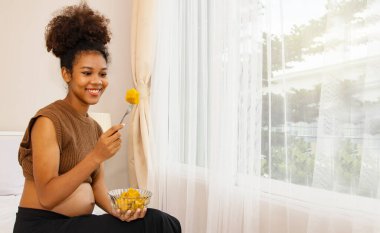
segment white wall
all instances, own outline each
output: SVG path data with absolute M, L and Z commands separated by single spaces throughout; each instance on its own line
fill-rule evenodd
M 0 43 L 0 79 L 1 83 L 0 100 L 0 130 L 9 130 L 24 131 L 30 119 L 38 109 L 58 99 L 64 98 L 66 94 L 65 84 L 60 76 L 59 61 L 52 53 L 47 53 L 44 38 L 45 27 L 55 11 L 66 5 L 75 4 L 81 2 L 72 0 L 63 1 L 53 0 L 35 0 L 31 1 L 19 0 L 0 0 L 0 26 L 1 30 Z M 110 85 L 99 103 L 91 108 L 90 111 L 111 113 L 113 123 L 117 123 L 122 116 L 126 108 L 126 103 L 124 99 L 125 91 L 132 86 L 130 63 L 130 32 L 131 0 L 87 0 L 89 6 L 105 14 L 111 21 L 110 25 L 113 34 L 109 49 L 111 56 L 109 71 Z M 106 180 L 109 188 L 123 187 L 127 185 L 126 132 L 124 129 L 123 146 L 117 155 L 110 160 L 106 162 Z

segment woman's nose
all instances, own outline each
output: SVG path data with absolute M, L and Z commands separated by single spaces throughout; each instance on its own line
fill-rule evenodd
M 102 85 L 103 84 L 101 79 L 100 79 L 97 77 L 96 77 L 91 80 L 91 84 L 97 84 Z

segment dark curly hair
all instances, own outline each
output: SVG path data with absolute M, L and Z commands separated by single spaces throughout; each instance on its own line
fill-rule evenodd
M 56 16 L 50 21 L 46 28 L 45 34 L 46 44 L 48 52 L 52 51 L 54 55 L 60 59 L 61 67 L 65 67 L 71 71 L 75 56 L 82 51 L 96 51 L 102 54 L 108 64 L 109 58 L 109 54 L 106 45 L 111 40 L 111 33 L 108 27 L 110 20 L 98 12 L 91 9 L 85 2 L 82 2 L 78 5 L 68 6 L 58 11 Z

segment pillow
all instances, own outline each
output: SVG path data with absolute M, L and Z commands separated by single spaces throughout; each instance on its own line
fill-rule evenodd
M 108 130 L 111 126 L 111 115 L 108 113 L 92 112 L 88 112 L 89 116 L 93 118 L 101 127 L 103 131 L 104 132 Z
M 18 152 L 19 146 L 23 136 L 23 133 L 19 132 L 7 131 L 0 131 L 0 195 L 17 195 L 21 194 L 23 189 L 24 179 L 21 167 L 18 162 Z

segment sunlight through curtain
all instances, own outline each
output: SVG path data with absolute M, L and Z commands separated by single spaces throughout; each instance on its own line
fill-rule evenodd
M 343 0 L 339 1 L 255 0 L 157 0 L 158 28 L 157 48 L 151 88 L 152 141 L 152 170 L 149 187 L 154 194 L 151 204 L 180 218 L 184 233 L 263 233 L 334 232 L 345 233 L 380 232 L 380 136 L 380 63 L 380 0 Z
M 184 232 L 251 232 L 259 227 L 258 222 L 259 178 L 254 181 L 246 178 L 260 174 L 260 141 L 255 139 L 260 138 L 261 92 L 261 61 L 260 14 L 261 6 L 257 1 L 190 1 L 158 0 L 158 26 L 159 30 L 155 68 L 152 81 L 152 116 L 154 127 L 154 146 L 152 152 L 155 175 L 155 183 L 151 188 L 154 194 L 152 204 L 173 214 L 181 220 Z

